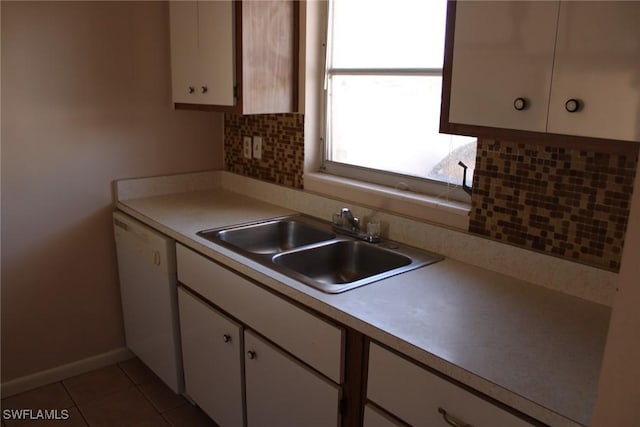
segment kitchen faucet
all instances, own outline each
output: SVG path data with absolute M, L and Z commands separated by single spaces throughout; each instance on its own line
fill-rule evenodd
M 343 226 L 348 225 L 352 231 L 360 231 L 360 222 L 359 218 L 353 216 L 353 215 L 349 208 L 342 208 L 341 211 L 340 216 L 342 219 Z M 346 225 L 345 223 L 346 220 Z
M 333 227 L 334 231 L 345 234 L 370 243 L 376 243 L 380 242 L 380 237 L 377 231 L 375 233 L 368 231 L 362 231 L 360 225 L 360 219 L 354 216 L 350 209 L 345 207 L 341 209 L 340 214 L 334 214 Z

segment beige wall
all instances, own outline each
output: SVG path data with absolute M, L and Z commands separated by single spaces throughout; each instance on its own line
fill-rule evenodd
M 640 257 L 640 172 L 636 173 L 629 223 L 626 234 L 616 297 L 614 303 L 601 374 L 597 400 L 592 426 L 597 427 L 622 426 L 640 426 L 640 265 L 638 261 Z
M 2 2 L 2 102 L 1 190 L 2 382 L 115 349 L 124 345 L 115 255 L 110 218 L 112 208 L 111 181 L 120 178 L 174 173 L 222 167 L 222 118 L 219 114 L 171 110 L 167 3 L 150 2 Z

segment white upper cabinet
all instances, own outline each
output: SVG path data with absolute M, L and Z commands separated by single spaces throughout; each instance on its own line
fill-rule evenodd
M 171 1 L 170 6 L 172 90 L 173 99 L 175 103 L 209 104 L 224 106 L 233 106 L 235 102 L 234 95 L 235 78 L 234 65 L 234 46 L 233 5 L 231 1 Z
M 558 4 L 554 2 L 465 2 L 457 2 L 456 11 L 455 32 L 451 95 L 450 122 L 544 132 L 546 127 L 549 94 L 551 82 Z M 517 102 L 523 102 L 522 110 L 518 107 Z
M 576 2 L 564 1 L 560 3 L 559 27 L 556 45 L 554 70 L 549 111 L 548 132 L 622 140 L 640 141 L 640 1 L 582 1 Z M 577 101 L 578 111 L 570 112 L 566 104 L 572 99 Z
M 556 134 L 640 142 L 640 1 L 510 1 L 506 2 L 458 1 L 455 5 L 455 33 L 449 37 L 448 61 L 451 65 L 449 100 L 444 101 L 442 132 L 493 136 L 487 129 L 470 129 L 468 125 Z
M 246 1 L 216 0 L 212 1 L 173 1 L 169 2 L 172 82 L 172 96 L 177 108 L 193 108 L 247 114 L 287 113 L 298 111 L 298 73 L 299 3 L 291 0 Z

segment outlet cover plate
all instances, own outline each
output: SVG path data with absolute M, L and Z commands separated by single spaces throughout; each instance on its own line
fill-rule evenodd
M 243 139 L 243 155 L 245 159 L 251 159 L 252 157 L 252 144 L 251 137 L 247 136 L 246 135 Z
M 253 136 L 253 158 L 257 159 L 261 159 L 262 157 L 262 137 L 260 136 Z

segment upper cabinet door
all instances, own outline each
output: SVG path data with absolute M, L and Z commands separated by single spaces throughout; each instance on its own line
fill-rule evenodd
M 235 76 L 234 35 L 234 9 L 232 1 L 170 1 L 170 25 L 172 88 L 173 101 L 177 103 L 204 104 L 226 106 L 233 106 L 235 102 L 234 95 Z
M 449 122 L 494 127 L 544 132 L 546 126 L 559 2 L 521 1 L 457 1 L 456 8 L 450 101 Z
M 244 1 L 242 5 L 242 45 L 242 76 L 243 108 L 245 112 L 258 114 L 274 112 L 288 112 L 297 110 L 297 77 L 298 54 L 296 49 L 298 35 L 295 27 L 299 12 L 297 2 L 287 1 Z
M 640 2 L 634 1 L 561 2 L 556 49 L 554 71 L 549 111 L 548 132 L 622 140 L 640 141 Z M 577 111 L 569 112 L 575 107 Z
M 199 34 L 198 45 L 200 56 L 198 83 L 202 98 L 201 103 L 225 106 L 233 106 L 235 102 L 234 95 L 235 78 L 234 55 L 235 44 L 234 39 L 234 18 L 233 1 L 198 1 L 198 30 Z
M 172 88 L 172 98 L 174 102 L 196 102 L 197 94 L 195 89 L 198 66 L 198 29 L 196 23 L 198 19 L 198 9 L 196 1 L 171 1 L 169 5 L 170 11 L 170 44 Z

